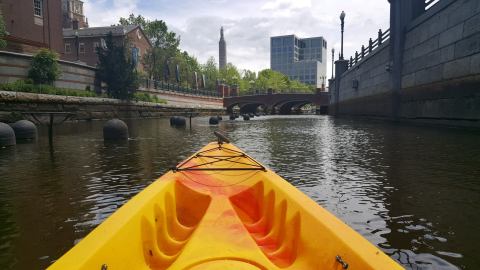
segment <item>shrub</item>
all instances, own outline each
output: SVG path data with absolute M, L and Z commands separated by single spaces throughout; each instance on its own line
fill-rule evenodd
M 32 82 L 19 80 L 12 83 L 0 84 L 0 90 L 18 92 L 27 92 L 32 93 L 47 94 L 67 96 L 95 97 L 98 96 L 94 93 L 81 90 L 75 90 L 71 89 L 57 88 L 51 85 L 34 84 L 30 83 Z
M 28 77 L 36 84 L 52 84 L 59 77 L 60 73 L 57 54 L 47 49 L 41 49 L 32 59 L 31 67 L 28 73 Z

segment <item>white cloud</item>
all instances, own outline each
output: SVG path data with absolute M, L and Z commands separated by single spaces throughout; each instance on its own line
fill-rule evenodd
M 227 60 L 242 69 L 260 70 L 269 67 L 269 44 L 270 36 L 290 34 L 295 34 L 300 37 L 323 36 L 328 42 L 328 69 L 330 72 L 330 51 L 333 45 L 338 53 L 340 46 L 340 24 L 338 16 L 343 9 L 346 13 L 344 55 L 348 57 L 360 49 L 362 44 L 367 44 L 369 37 L 375 38 L 379 28 L 388 29 L 389 13 L 389 3 L 384 0 L 372 0 L 368 1 L 352 0 L 269 0 L 265 1 L 247 0 L 242 1 L 224 0 L 210 0 L 206 1 L 186 0 L 180 1 L 158 0 L 154 1 L 104 0 L 89 0 L 85 3 L 87 15 L 92 25 L 109 25 L 118 22 L 118 18 L 127 16 L 131 13 L 141 14 L 148 18 L 155 18 L 165 20 L 170 28 L 181 36 L 181 48 L 196 56 L 200 62 L 205 62 L 210 56 L 214 56 L 218 61 L 218 43 L 220 26 L 224 25 L 227 44 Z

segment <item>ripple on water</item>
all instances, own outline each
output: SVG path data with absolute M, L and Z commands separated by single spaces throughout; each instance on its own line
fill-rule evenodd
M 132 139 L 122 144 L 104 143 L 101 136 L 102 122 L 67 124 L 58 127 L 53 152 L 45 138 L 46 130 L 40 129 L 40 140 L 35 144 L 18 145 L 14 148 L 0 150 L 0 263 L 0 269 L 34 269 L 45 268 L 126 202 L 164 172 L 214 138 L 211 131 L 218 129 L 226 132 L 233 142 L 256 159 L 277 172 L 307 195 L 341 219 L 408 269 L 473 269 L 480 264 L 476 251 L 479 242 L 473 239 L 480 225 L 477 208 L 480 203 L 480 170 L 478 166 L 480 143 L 477 136 L 460 132 L 399 126 L 382 123 L 336 119 L 320 116 L 294 116 L 282 117 L 258 117 L 250 121 L 222 122 L 214 128 L 207 124 L 208 118 L 193 118 L 193 129 L 175 129 L 170 127 L 168 119 L 133 120 L 128 122 Z

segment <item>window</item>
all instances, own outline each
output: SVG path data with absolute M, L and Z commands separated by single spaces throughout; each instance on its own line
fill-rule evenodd
M 98 42 L 94 42 L 93 45 L 93 52 L 96 53 L 96 50 L 99 46 L 100 48 L 100 43 Z
M 43 15 L 43 0 L 33 0 L 34 11 L 34 15 L 37 16 L 42 17 Z
M 70 54 L 71 52 L 71 44 L 69 43 L 65 43 L 65 52 L 66 54 Z
M 79 43 L 79 53 L 85 54 L 85 44 L 83 43 Z

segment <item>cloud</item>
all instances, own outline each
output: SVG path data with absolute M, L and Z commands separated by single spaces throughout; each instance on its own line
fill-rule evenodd
M 344 55 L 348 57 L 360 49 L 362 44 L 367 44 L 370 37 L 375 38 L 379 28 L 388 29 L 389 5 L 387 1 L 381 0 L 362 1 L 358 0 L 269 0 L 265 1 L 247 0 L 242 1 L 222 0 L 209 0 L 205 1 L 189 0 L 176 1 L 160 0 L 153 1 L 105 0 L 89 0 L 85 3 L 86 12 L 91 24 L 96 26 L 113 24 L 118 22 L 119 17 L 124 17 L 131 13 L 141 14 L 148 18 L 155 18 L 165 20 L 169 27 L 181 36 L 181 48 L 196 56 L 202 64 L 212 55 L 218 60 L 218 43 L 220 26 L 224 25 L 227 44 L 227 60 L 242 69 L 261 70 L 270 66 L 270 57 L 269 48 L 270 36 L 290 34 L 295 34 L 300 37 L 323 36 L 328 42 L 328 68 L 330 72 L 330 51 L 333 45 L 338 53 L 340 46 L 340 24 L 338 16 L 343 9 L 346 13 Z

